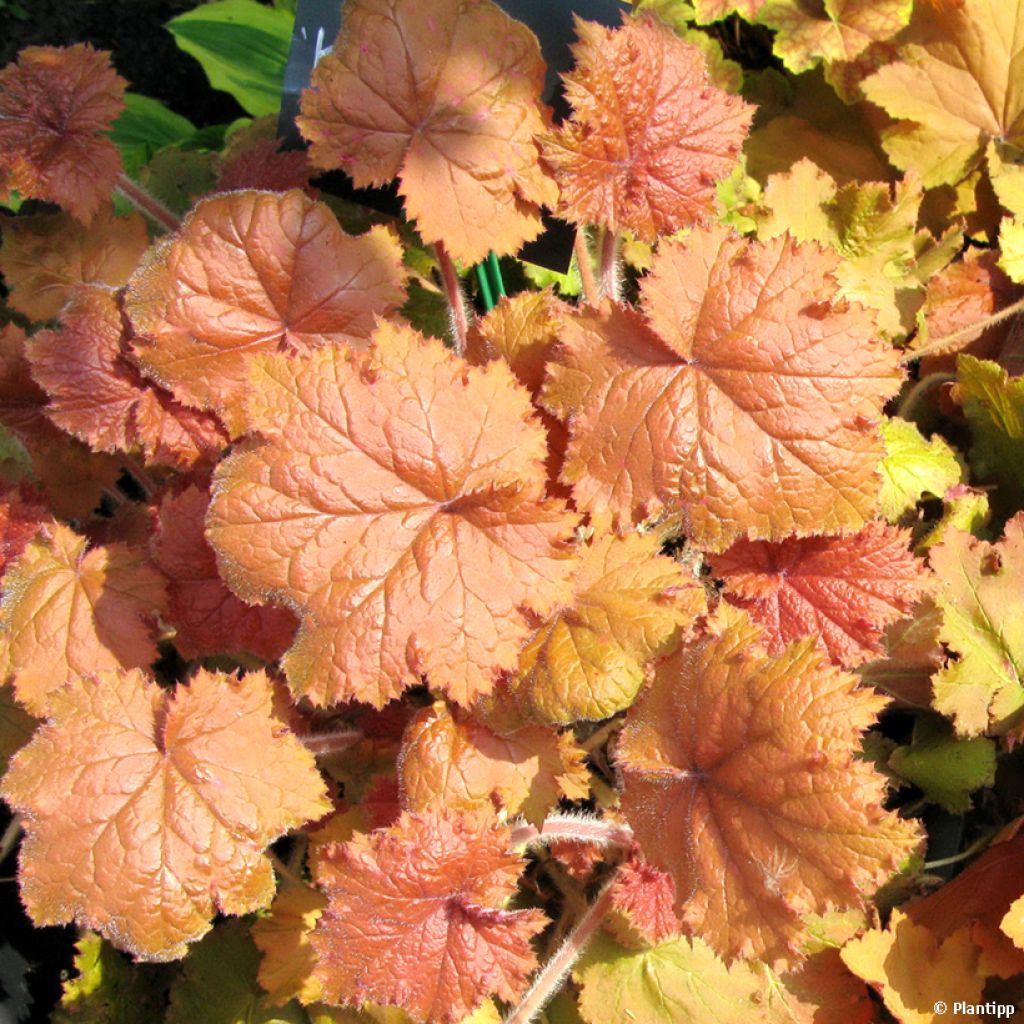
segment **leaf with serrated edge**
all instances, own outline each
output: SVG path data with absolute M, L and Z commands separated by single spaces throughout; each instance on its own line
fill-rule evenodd
M 261 357 L 256 363 L 247 417 L 267 441 L 234 454 L 218 466 L 207 530 L 228 583 L 241 597 L 287 604 L 301 616 L 300 636 L 283 661 L 293 691 L 325 704 L 355 697 L 380 707 L 426 675 L 431 685 L 466 707 L 492 690 L 497 672 L 511 669 L 530 630 L 522 608 L 544 615 L 567 599 L 574 560 L 568 541 L 577 520 L 561 503 L 543 500 L 545 439 L 525 391 L 500 361 L 478 370 L 410 328 L 381 323 L 369 354 L 329 347 L 304 358 Z
M 329 900 L 312 937 L 326 1003 L 354 1005 L 370 1001 L 401 1006 L 423 1024 L 455 1024 L 493 994 L 510 1001 L 520 993 L 537 961 L 528 941 L 547 923 L 540 910 L 506 910 L 525 862 L 509 850 L 510 830 L 478 817 L 462 817 L 446 811 L 403 815 L 396 824 L 327 848 L 316 866 L 316 880 Z
M 584 762 L 584 751 L 573 742 L 571 734 L 538 725 L 524 727 L 506 737 L 497 735 L 475 717 L 439 701 L 419 712 L 408 724 L 398 762 L 401 803 L 406 811 L 421 811 L 442 806 L 463 812 L 505 810 L 510 817 L 521 814 L 537 825 L 562 797 L 572 800 L 586 799 L 589 794 L 588 774 Z
M 652 684 L 630 709 L 614 755 L 623 779 L 622 811 L 648 860 L 674 876 L 680 918 L 723 956 L 783 960 L 797 956 L 804 914 L 863 902 L 864 893 L 881 884 L 918 843 L 917 827 L 882 810 L 886 781 L 859 755 L 862 734 L 887 701 L 857 685 L 856 678 L 829 665 L 810 640 L 791 645 L 779 657 L 769 657 L 757 643 L 759 630 L 741 613 L 723 605 L 706 636 L 657 663 Z
M 877 340 L 871 318 L 861 307 L 833 308 L 837 257 L 812 244 L 797 246 L 787 236 L 763 244 L 736 238 L 723 229 L 696 230 L 682 243 L 663 243 L 640 289 L 646 317 L 619 305 L 580 312 L 563 329 L 564 354 L 551 367 L 542 400 L 560 417 L 569 417 L 571 438 L 563 479 L 573 485 L 575 501 L 583 510 L 609 509 L 619 529 L 663 509 L 682 509 L 690 537 L 700 546 L 720 551 L 739 535 L 768 539 L 861 527 L 878 505 L 876 467 L 883 450 L 877 426 L 884 401 L 899 388 L 898 354 Z
M 3 599 L 0 605 L 0 674 L 13 683 L 16 697 L 35 715 L 49 712 L 51 696 L 71 678 L 100 671 L 145 666 L 157 659 L 153 621 L 165 604 L 164 582 L 139 551 L 118 543 L 86 550 L 86 540 L 62 524 L 53 524 L 28 546 L 3 577 Z
M 948 489 L 960 483 L 964 474 L 964 468 L 958 453 L 938 434 L 927 441 L 914 423 L 898 418 L 890 418 L 882 422 L 881 429 L 886 454 L 879 464 L 879 473 L 882 479 L 880 490 L 880 504 L 883 515 L 891 522 L 895 522 L 914 507 L 925 495 L 942 497 Z
M 20 863 L 21 899 L 38 925 L 67 923 L 73 919 L 142 959 L 164 961 L 185 956 L 187 945 L 207 933 L 214 913 L 245 914 L 270 903 L 275 881 L 263 848 L 284 832 L 323 815 L 330 807 L 313 757 L 272 713 L 270 684 L 262 672 L 240 678 L 202 671 L 170 695 L 138 670 L 120 671 L 80 679 L 51 697 L 52 718 L 15 757 L 0 789 L 0 794 L 24 816 L 26 832 Z
M 417 0 L 355 0 L 345 4 L 343 25 L 333 51 L 319 63 L 302 98 L 298 128 L 311 143 L 310 158 L 318 168 L 346 170 L 358 186 L 381 185 L 397 177 L 407 213 L 426 242 L 442 241 L 456 259 L 469 264 L 483 259 L 489 251 L 512 253 L 540 232 L 539 204 L 553 205 L 555 189 L 540 167 L 534 136 L 545 128 L 547 117 L 540 100 L 545 68 L 535 35 L 489 0 L 434 0 L 426 6 Z

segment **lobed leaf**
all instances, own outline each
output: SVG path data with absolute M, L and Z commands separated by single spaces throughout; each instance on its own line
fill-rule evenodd
M 543 500 L 545 439 L 526 394 L 500 362 L 479 370 L 408 328 L 381 323 L 369 354 L 332 346 L 302 358 L 262 357 L 255 361 L 247 419 L 268 440 L 231 455 L 217 470 L 207 532 L 229 584 L 243 598 L 284 603 L 302 617 L 299 636 L 283 662 L 293 691 L 323 704 L 354 698 L 380 706 L 426 675 L 430 685 L 465 707 L 492 690 L 497 672 L 512 669 L 529 630 L 524 608 L 542 616 L 567 599 L 574 560 L 567 543 L 576 521 L 559 502 Z
M 273 870 L 262 849 L 284 832 L 328 811 L 324 787 L 312 757 L 272 713 L 270 684 L 262 672 L 239 678 L 203 671 L 169 694 L 137 670 L 98 671 L 50 696 L 52 717 L 14 759 L 0 789 L 4 798 L 24 815 L 26 834 L 22 847 L 20 878 L 23 903 L 38 925 L 79 922 L 141 959 L 163 961 L 185 956 L 188 945 L 210 930 L 213 913 L 245 914 L 268 904 L 274 892 Z
M 879 465 L 879 473 L 882 478 L 879 501 L 882 514 L 891 522 L 895 522 L 912 509 L 926 495 L 942 498 L 949 489 L 961 483 L 964 475 L 964 467 L 958 453 L 937 433 L 927 441 L 914 423 L 897 417 L 885 420 L 881 428 L 886 453 Z

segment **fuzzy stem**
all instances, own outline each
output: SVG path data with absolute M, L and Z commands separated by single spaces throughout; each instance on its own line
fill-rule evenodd
M 267 850 L 266 855 L 271 862 L 275 870 L 285 883 L 293 885 L 307 887 L 305 881 L 288 867 L 272 850 Z
M 584 228 L 580 227 L 576 232 L 574 240 L 574 252 L 580 276 L 584 300 L 587 305 L 595 306 L 599 303 L 600 295 L 594 275 L 591 259 Z
M 344 729 L 340 731 L 313 733 L 297 737 L 304 746 L 317 757 L 328 755 L 346 750 L 358 742 L 364 736 L 360 731 L 353 729 Z
M 618 301 L 621 297 L 618 260 L 619 238 L 619 233 L 606 227 L 602 240 L 600 260 L 601 292 L 604 296 L 614 301 Z
M 0 841 L 0 863 L 4 862 L 17 844 L 22 831 L 22 820 L 20 814 L 14 814 Z
M 139 210 L 152 219 L 155 223 L 166 231 L 172 233 L 178 230 L 181 222 L 177 216 L 137 183 L 123 173 L 119 177 L 114 189 Z
M 907 392 L 899 404 L 898 411 L 899 416 L 906 420 L 913 421 L 916 410 L 921 406 L 928 395 L 943 384 L 957 379 L 954 374 L 942 373 L 933 373 L 916 382 Z
M 572 967 L 584 950 L 604 918 L 611 904 L 612 888 L 617 871 L 613 873 L 593 903 L 566 938 L 561 946 L 539 971 L 532 984 L 519 1003 L 505 1019 L 504 1024 L 529 1024 L 558 991 Z
M 633 841 L 633 832 L 627 825 L 613 823 L 589 815 L 579 814 L 562 814 L 551 816 L 544 821 L 539 829 L 532 825 L 524 823 L 514 826 L 510 844 L 514 849 L 521 846 L 546 845 L 558 841 L 578 842 L 625 851 L 631 848 Z
M 152 499 L 159 489 L 156 483 L 135 457 L 122 453 L 121 460 L 123 467 L 135 480 L 146 494 L 147 498 Z
M 1024 297 L 1016 302 L 993 314 L 966 327 L 931 341 L 917 349 L 911 350 L 904 354 L 900 361 L 902 365 L 907 365 L 922 356 L 946 350 L 951 346 L 962 347 L 959 343 L 971 341 L 989 328 L 1013 316 L 1024 312 Z
M 455 338 L 455 350 L 458 355 L 464 355 L 468 332 L 468 316 L 457 272 L 443 242 L 437 241 L 434 246 L 442 278 L 444 289 L 452 320 L 453 331 Z
M 931 870 L 958 863 L 973 856 L 988 846 L 995 836 L 995 832 L 988 832 L 964 850 L 957 854 L 937 860 L 925 862 L 923 866 L 924 870 Z

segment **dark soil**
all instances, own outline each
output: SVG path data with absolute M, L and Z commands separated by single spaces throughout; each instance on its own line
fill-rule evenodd
M 112 51 L 114 66 L 130 82 L 130 90 L 157 98 L 198 125 L 230 122 L 245 113 L 228 94 L 211 89 L 198 62 L 178 49 L 171 34 L 162 26 L 176 15 L 196 6 L 200 0 L 0 0 L 0 67 L 15 59 L 19 50 L 28 45 L 65 45 L 81 42 Z

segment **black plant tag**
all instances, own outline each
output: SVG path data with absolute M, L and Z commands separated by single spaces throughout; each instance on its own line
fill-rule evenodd
M 574 40 L 573 14 L 611 26 L 619 24 L 628 5 L 618 0 L 498 0 L 499 5 L 511 16 L 528 25 L 538 37 L 548 69 L 543 99 L 563 113 L 558 76 L 572 66 L 570 45 Z M 302 91 L 308 86 L 313 68 L 324 55 L 330 52 L 341 23 L 341 5 L 338 0 L 298 0 L 293 36 L 284 81 L 279 133 L 289 147 L 296 148 L 302 144 L 295 122 Z M 537 241 L 524 247 L 523 257 L 564 273 L 571 257 L 573 234 L 567 225 L 545 217 L 546 232 Z M 387 213 L 397 214 L 401 208 L 393 190 L 352 190 L 348 196 Z

